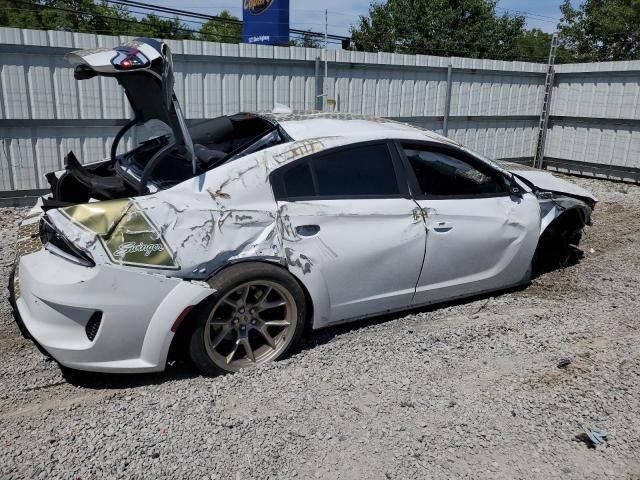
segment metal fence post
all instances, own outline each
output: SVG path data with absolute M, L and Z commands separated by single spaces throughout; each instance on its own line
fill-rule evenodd
M 451 102 L 452 94 L 452 63 L 449 63 L 447 70 L 447 87 L 445 101 L 445 106 L 443 121 L 443 136 L 448 137 L 448 124 L 450 113 Z
M 316 57 L 315 62 L 315 84 L 316 88 L 315 109 L 319 111 L 323 110 L 324 86 L 324 79 L 321 73 L 321 61 L 320 57 Z

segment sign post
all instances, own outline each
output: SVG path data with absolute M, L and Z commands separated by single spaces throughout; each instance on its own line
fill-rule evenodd
M 289 30 L 290 26 L 289 13 L 289 0 L 243 0 L 243 42 L 253 44 L 276 45 L 289 46 Z

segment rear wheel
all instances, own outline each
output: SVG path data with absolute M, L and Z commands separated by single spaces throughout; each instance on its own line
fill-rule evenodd
M 275 266 L 259 263 L 247 263 L 230 267 L 214 277 L 209 283 L 217 291 L 198 308 L 196 325 L 189 342 L 189 351 L 191 359 L 202 372 L 209 375 L 236 371 L 282 358 L 297 344 L 303 332 L 306 315 L 305 297 L 301 287 L 287 271 Z

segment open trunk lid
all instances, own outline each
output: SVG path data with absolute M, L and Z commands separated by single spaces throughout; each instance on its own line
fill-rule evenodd
M 186 126 L 185 120 L 174 92 L 174 80 L 172 56 L 168 45 L 163 42 L 147 38 L 137 38 L 131 41 L 110 49 L 105 48 L 80 50 L 68 53 L 65 58 L 74 68 L 74 75 L 77 80 L 85 80 L 97 76 L 114 77 L 125 91 L 128 100 L 135 115 L 135 123 L 141 124 L 153 120 L 160 120 L 172 130 L 176 145 L 184 145 L 193 162 L 195 158 L 192 140 Z M 116 142 L 120 139 L 116 137 Z

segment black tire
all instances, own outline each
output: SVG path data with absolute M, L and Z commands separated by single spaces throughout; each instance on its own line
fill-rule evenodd
M 583 256 L 582 252 L 578 247 L 582 237 L 584 223 L 575 211 L 570 210 L 559 217 L 550 224 L 540 238 L 533 261 L 533 272 L 535 276 L 560 268 L 564 268 L 578 263 Z
M 281 350 L 267 361 L 277 360 L 287 356 L 299 343 L 305 329 L 305 324 L 307 320 L 307 307 L 304 291 L 295 278 L 287 271 L 280 267 L 258 262 L 248 262 L 235 265 L 225 269 L 213 277 L 208 283 L 216 292 L 199 305 L 194 312 L 195 327 L 188 341 L 188 350 L 189 356 L 196 367 L 205 375 L 215 375 L 236 372 L 238 368 L 224 367 L 214 361 L 205 342 L 205 336 L 208 331 L 207 324 L 217 305 L 236 290 L 249 282 L 266 282 L 277 285 L 288 293 L 295 304 L 294 316 L 295 322 L 291 324 L 291 331 L 288 331 Z

